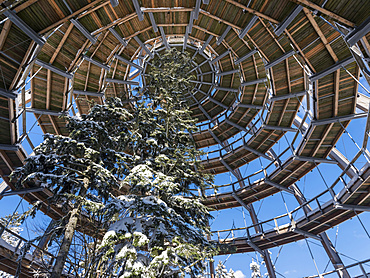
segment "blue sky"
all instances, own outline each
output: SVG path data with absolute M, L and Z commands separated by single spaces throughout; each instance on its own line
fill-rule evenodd
M 308 239 L 270 249 L 272 261 L 276 264 L 277 277 L 302 277 L 317 274 L 315 262 L 320 273 L 333 269 L 325 252 L 320 243 L 312 239 Z M 370 239 L 359 221 L 356 217 L 326 231 L 337 249 L 345 265 L 370 258 Z M 317 168 L 296 183 L 305 194 L 307 198 L 311 198 L 326 189 L 325 183 L 330 185 L 337 177 L 341 171 L 337 165 L 322 164 Z M 294 198 L 286 193 L 280 193 L 253 204 L 259 219 L 266 220 L 287 212 L 284 201 L 289 211 L 294 210 L 298 205 Z M 250 217 L 242 207 L 213 213 L 212 230 L 227 229 L 234 227 L 243 227 L 251 225 Z M 248 253 L 244 254 L 235 254 L 231 256 L 215 256 L 216 266 L 219 260 L 226 261 L 226 267 L 237 272 L 238 278 L 251 276 L 249 266 L 253 259 L 261 264 L 261 257 L 255 253 Z M 349 133 L 360 146 L 362 142 L 366 120 L 362 118 L 351 122 L 348 128 Z M 347 157 L 351 159 L 358 150 L 348 135 L 344 134 L 338 142 L 336 147 Z M 16 195 L 0 199 L 0 217 L 13 213 L 20 200 Z M 34 225 L 46 225 L 48 218 L 39 213 L 35 220 L 30 219 L 26 220 L 22 235 L 26 237 L 34 237 L 32 232 Z M 269 162 L 262 158 L 240 168 L 242 175 L 248 175 L 261 168 L 261 164 L 265 167 Z M 36 146 L 42 141 L 42 132 L 36 124 L 29 133 Z M 216 177 L 216 184 L 225 184 L 236 179 L 228 174 L 223 174 Z M 366 212 L 359 215 L 360 219 L 370 233 L 370 213 Z M 283 137 L 274 148 L 277 154 L 287 147 L 286 141 Z M 35 122 L 35 117 L 29 113 L 27 125 L 29 129 Z M 20 205 L 18 210 L 23 213 L 30 205 L 24 201 Z M 366 163 L 366 159 L 362 156 L 356 165 L 359 169 Z M 350 270 L 351 275 L 361 274 L 359 267 Z M 294 134 L 287 132 L 286 138 L 289 142 Z M 27 151 L 31 150 L 25 140 L 24 146 Z M 256 176 L 251 179 L 252 182 L 264 176 Z M 261 270 L 262 274 L 266 274 L 266 270 L 262 264 Z M 366 264 L 365 269 L 370 272 L 370 264 Z M 368 95 L 360 86 L 359 91 Z M 310 249 L 313 255 L 314 261 L 311 256 Z M 244 235 L 241 231 L 238 235 Z M 364 80 L 360 81 L 365 84 Z M 323 177 L 320 176 L 320 171 Z

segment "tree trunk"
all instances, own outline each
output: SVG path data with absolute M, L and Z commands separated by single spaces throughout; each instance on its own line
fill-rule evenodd
M 67 258 L 74 234 L 80 214 L 81 210 L 81 202 L 76 202 L 73 209 L 71 211 L 71 215 L 67 224 L 63 240 L 56 259 L 50 278 L 60 278 Z M 84 197 L 86 192 L 86 188 L 82 188 L 79 195 Z
M 52 271 L 50 278 L 57 278 L 61 277 L 62 271 L 67 258 L 72 241 L 73 236 L 77 225 L 78 220 L 78 216 L 80 215 L 81 206 L 80 204 L 76 204 L 75 208 L 72 209 L 70 218 L 66 226 L 66 230 L 65 231 L 63 240 Z

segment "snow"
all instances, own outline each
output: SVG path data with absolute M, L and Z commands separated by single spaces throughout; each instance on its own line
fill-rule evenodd
M 119 232 L 128 232 L 127 224 L 132 224 L 134 223 L 132 218 L 130 217 L 126 217 L 122 219 L 121 219 L 114 223 L 110 226 L 108 232 L 110 231 Z
M 149 238 L 148 240 L 147 236 L 140 232 L 136 231 L 132 234 L 134 235 L 134 240 L 133 245 L 137 247 L 139 247 L 143 246 L 149 242 Z
M 147 196 L 143 198 L 142 197 L 142 201 L 144 204 L 151 205 L 161 205 L 165 207 L 167 207 L 166 203 L 160 199 L 153 196 Z
M 110 239 L 115 238 L 116 236 L 116 232 L 112 230 L 113 231 L 110 231 L 106 232 L 104 236 L 100 246 L 103 247 L 101 246 L 105 246 L 109 244 Z
M 157 146 L 158 144 L 156 139 L 154 138 L 148 138 L 146 141 L 147 144 L 149 145 L 153 145 Z
M 0 278 L 13 278 L 14 276 L 5 272 L 4 272 L 0 270 Z
M 123 182 L 130 185 L 130 183 L 135 184 L 133 185 L 144 186 L 150 184 L 153 179 L 153 170 L 147 165 L 143 164 L 139 164 L 132 169 L 129 175 L 126 176 Z
M 163 162 L 161 163 L 165 163 L 170 160 L 166 155 L 162 154 L 158 155 L 155 159 L 155 162 L 159 163 Z
M 116 256 L 116 258 L 117 260 L 125 258 L 128 258 L 130 256 L 136 257 L 136 249 L 130 244 L 126 244 L 119 252 Z

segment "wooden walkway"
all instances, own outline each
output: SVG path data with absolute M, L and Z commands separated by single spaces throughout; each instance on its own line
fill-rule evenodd
M 259 223 L 262 232 L 257 234 L 254 231 L 254 226 L 245 228 L 226 230 L 215 232 L 220 237 L 219 242 L 236 248 L 236 253 L 249 252 L 256 251 L 256 246 L 261 250 L 275 247 L 281 245 L 300 240 L 306 237 L 311 237 L 319 240 L 317 235 L 347 220 L 364 211 L 370 211 L 370 163 L 367 163 L 360 171 L 339 193 L 335 195 L 337 201 L 331 200 L 321 204 L 319 198 L 325 194 L 320 194 L 303 205 L 287 214 Z M 244 232 L 245 236 L 239 237 L 231 237 L 222 239 L 222 234 L 231 234 Z M 290 218 L 292 214 L 299 211 L 305 215 L 296 220 Z M 307 213 L 303 211 L 305 206 L 314 206 L 318 207 Z M 277 225 L 278 222 L 287 222 L 282 225 Z M 330 193 L 327 189 L 324 193 Z
M 24 238 L 1 225 L 0 226 L 0 230 L 12 235 L 14 239 L 14 244 L 10 244 L 4 240 L 0 236 L 0 270 L 15 276 L 18 272 L 20 278 L 33 278 L 35 273 L 44 273 L 49 267 L 53 262 L 55 258 L 52 254 L 44 250 L 39 249 L 37 246 L 31 243 L 29 249 L 21 261 L 20 258 L 20 254 L 23 252 L 22 247 L 26 245 L 28 241 Z

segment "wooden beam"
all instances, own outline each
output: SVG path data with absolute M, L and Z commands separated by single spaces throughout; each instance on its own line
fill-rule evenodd
M 29 0 L 20 5 L 14 8 L 14 9 L 17 13 L 25 9 L 31 5 L 37 2 L 39 0 Z
M 310 156 L 314 157 L 316 155 L 324 141 L 328 135 L 332 128 L 334 124 L 335 123 L 330 123 L 332 124 L 328 124 L 325 128 L 324 131 L 320 137 L 321 138 L 320 140 L 315 146 L 312 150 Z
M 11 121 L 9 122 L 10 126 L 10 134 L 11 144 L 15 144 L 16 143 L 18 138 L 17 134 L 17 128 L 16 121 Z M 14 120 L 16 115 L 15 106 L 15 101 L 12 99 L 8 99 L 9 119 L 13 120 L 13 118 Z
M 9 90 L 12 90 L 17 84 L 18 86 L 19 80 L 20 78 L 24 80 L 26 79 L 26 75 L 28 75 L 28 71 L 31 71 L 31 66 L 29 65 L 25 66 L 26 62 L 27 62 L 34 52 L 34 47 L 36 44 L 35 42 L 31 42 L 31 43 L 28 48 L 18 69 L 15 75 L 9 88 Z M 24 70 L 23 76 L 21 76 L 21 74 L 23 71 Z
M 200 10 L 200 13 L 204 15 L 214 19 L 221 22 L 234 28 L 238 30 L 239 32 L 242 28 L 228 21 L 223 19 L 208 12 L 203 10 Z
M 4 25 L 0 34 L 0 50 L 2 50 L 5 43 L 7 37 L 9 33 L 12 23 L 10 20 L 7 20 L 4 24 Z
M 260 53 L 267 62 L 270 62 L 269 58 L 265 55 L 265 54 L 259 47 L 252 38 L 249 34 L 246 34 L 246 35 L 248 38 L 252 43 L 255 47 Z
M 308 0 L 289 0 L 297 4 L 301 4 L 305 5 L 326 15 L 330 17 L 331 17 L 339 22 L 347 25 L 351 27 L 354 27 L 355 25 L 354 23 L 332 12 L 320 6 L 315 4 Z
M 334 90 L 333 107 L 333 117 L 336 117 L 338 114 L 338 107 L 339 95 L 339 91 L 340 73 L 340 69 L 338 69 L 334 74 Z M 355 83 L 357 83 L 356 81 Z M 357 90 L 356 91 L 357 93 Z
M 54 119 L 54 116 L 50 115 L 48 115 L 50 121 L 54 129 L 56 134 L 59 135 L 61 135 L 59 128 L 57 124 Z
M 193 8 L 177 7 L 172 8 L 170 7 L 149 8 L 145 8 L 141 7 L 141 10 L 145 13 L 149 13 L 149 12 L 153 13 L 158 12 L 189 12 L 193 11 Z
M 51 74 L 51 70 L 48 69 L 47 72 L 47 85 L 46 92 L 47 90 L 46 95 L 46 109 L 48 110 L 50 109 L 51 95 L 51 81 L 52 83 Z
M 262 18 L 264 18 L 270 21 L 270 22 L 278 24 L 279 22 L 279 21 L 273 18 L 258 11 L 248 7 L 236 1 L 232 0 L 224 0 L 227 2 L 244 10 L 245 10 L 250 13 L 258 16 Z
M 56 58 L 64 44 L 68 37 L 74 26 L 73 24 L 70 24 L 65 32 L 63 37 L 60 41 L 51 58 L 49 63 L 52 64 Z
M 319 36 L 325 47 L 330 54 L 334 61 L 334 62 L 338 62 L 338 58 L 330 45 L 327 40 L 317 23 L 310 11 L 308 9 L 304 8 L 303 10 L 306 16 L 315 30 L 316 32 Z
M 286 28 L 285 32 L 290 40 L 294 46 L 300 53 L 306 63 L 310 68 L 310 70 L 314 73 L 316 72 L 314 68 L 307 58 L 304 54 L 300 47 L 298 45 L 295 41 L 292 36 L 288 31 Z
M 264 21 L 261 19 L 259 19 L 260 22 L 264 27 L 271 37 L 275 42 L 283 53 L 285 53 L 286 52 L 284 48 L 281 45 L 276 37 L 272 32 L 266 25 Z
M 56 3 L 55 0 L 50 0 L 48 1 L 49 3 L 52 7 L 56 13 L 59 17 L 60 18 L 64 18 L 65 16 L 65 15 Z
M 369 58 L 370 56 L 370 45 L 367 39 L 365 38 L 367 37 L 363 37 L 361 40 L 363 43 L 363 47 L 364 45 L 365 50 L 368 54 Z
M 6 151 L 0 150 L 0 156 L 9 169 L 10 171 L 14 171 L 15 168 L 12 162 L 9 158 L 7 154 L 4 152 Z

